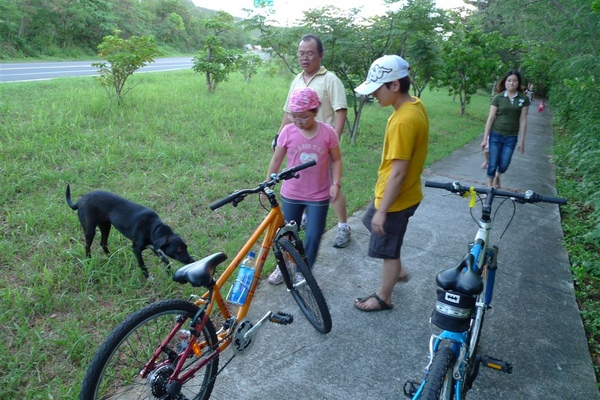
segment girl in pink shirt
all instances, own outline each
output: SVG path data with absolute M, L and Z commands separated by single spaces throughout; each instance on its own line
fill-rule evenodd
M 287 158 L 287 167 L 295 166 L 315 159 L 316 165 L 299 172 L 300 178 L 283 181 L 281 192 L 283 214 L 286 220 L 299 222 L 305 210 L 307 215 L 307 222 L 305 228 L 304 245 L 310 268 L 314 265 L 322 235 L 325 229 L 329 203 L 335 201 L 341 187 L 342 166 L 338 135 L 331 126 L 315 119 L 320 105 L 318 94 L 313 88 L 305 87 L 293 91 L 290 96 L 289 105 L 290 112 L 288 118 L 294 123 L 286 125 L 280 133 L 268 171 L 267 177 L 279 171 L 284 159 Z M 280 271 L 276 269 L 269 278 L 269 283 L 278 284 L 283 281 Z

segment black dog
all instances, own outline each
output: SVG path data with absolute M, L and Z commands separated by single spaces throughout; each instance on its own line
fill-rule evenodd
M 96 227 L 99 227 L 101 234 L 101 246 L 105 253 L 109 253 L 107 242 L 110 231 L 112 225 L 126 237 L 133 241 L 133 251 L 145 277 L 149 277 L 148 271 L 144 264 L 142 256 L 142 251 L 149 247 L 167 265 L 170 272 L 169 261 L 166 256 L 186 264 L 194 262 L 193 258 L 188 254 L 187 246 L 179 235 L 175 234 L 171 228 L 162 222 L 156 212 L 148 208 L 125 199 L 112 193 L 104 191 L 93 191 L 86 194 L 74 205 L 71 199 L 70 186 L 66 187 L 66 201 L 70 208 L 78 211 L 78 217 L 84 231 L 86 244 L 85 248 L 86 256 L 90 257 L 90 250 L 96 231 Z

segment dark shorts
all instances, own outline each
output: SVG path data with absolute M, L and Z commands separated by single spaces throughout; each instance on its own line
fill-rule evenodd
M 385 235 L 381 236 L 376 234 L 371 231 L 371 221 L 376 210 L 372 202 L 363 217 L 362 221 L 366 228 L 371 232 L 369 244 L 368 255 L 370 257 L 384 259 L 399 259 L 404 236 L 406 231 L 409 218 L 413 216 L 420 203 L 400 211 L 387 213 L 387 217 L 384 227 Z

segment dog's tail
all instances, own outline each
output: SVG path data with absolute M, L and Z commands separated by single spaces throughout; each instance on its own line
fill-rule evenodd
M 66 201 L 70 208 L 74 210 L 77 210 L 78 208 L 78 203 L 74 204 L 71 199 L 70 186 L 68 183 L 66 190 Z

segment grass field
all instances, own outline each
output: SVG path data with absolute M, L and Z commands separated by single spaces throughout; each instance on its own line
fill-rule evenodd
M 0 296 L 1 300 L 0 335 L 4 348 L 0 355 L 0 399 L 76 399 L 83 374 L 100 343 L 126 315 L 152 301 L 167 298 L 187 298 L 192 289 L 171 282 L 162 263 L 149 251 L 143 254 L 155 281 L 147 282 L 139 270 L 128 241 L 115 231 L 109 239 L 110 256 L 103 255 L 96 238 L 90 259 L 84 257 L 83 235 L 76 214 L 65 204 L 65 187 L 70 182 L 74 201 L 92 188 L 112 191 L 156 210 L 163 220 L 187 241 L 191 254 L 198 258 L 220 250 L 233 255 L 265 213 L 251 197 L 237 208 L 227 206 L 213 213 L 207 206 L 235 190 L 255 186 L 264 178 L 271 156 L 270 142 L 278 127 L 291 76 L 257 75 L 249 84 L 239 75 L 233 75 L 210 96 L 201 77 L 190 70 L 166 73 L 133 75 L 131 83 L 137 85 L 119 108 L 92 78 L 57 79 L 52 81 L 2 84 L 0 106 L 0 259 Z M 379 162 L 385 123 L 392 109 L 382 109 L 375 103 L 364 108 L 356 145 L 351 145 L 346 137 L 342 144 L 344 168 L 343 185 L 351 214 L 369 203 Z M 430 113 L 431 131 L 428 163 L 438 160 L 482 133 L 488 110 L 487 95 L 475 96 L 466 116 L 459 116 L 459 104 L 444 92 L 427 91 L 421 96 Z M 335 216 L 331 210 L 328 225 L 333 227 Z

